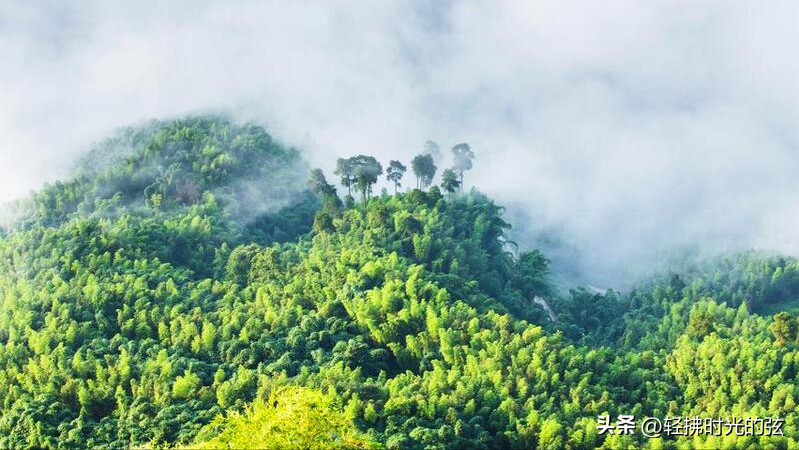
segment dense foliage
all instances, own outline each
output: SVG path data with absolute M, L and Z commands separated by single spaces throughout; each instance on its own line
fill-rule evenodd
M 258 399 L 241 414 L 233 411 L 225 417 L 220 416 L 200 433 L 198 440 L 205 433 L 213 436 L 210 440 L 202 442 L 199 448 L 216 449 L 228 449 L 301 450 L 313 449 L 326 450 L 359 450 L 378 447 L 360 434 L 350 418 L 341 410 L 336 408 L 331 397 L 320 392 L 303 388 L 290 387 L 276 389 L 267 400 Z
M 244 240 L 264 243 L 276 240 L 292 240 L 308 231 L 318 202 L 303 193 L 301 187 L 308 170 L 295 149 L 288 149 L 278 144 L 260 127 L 249 124 L 237 125 L 219 117 L 199 117 L 165 122 L 154 121 L 143 126 L 121 129 L 110 138 L 100 143 L 78 162 L 73 180 L 47 185 L 40 193 L 16 205 L 18 219 L 11 228 L 57 227 L 68 223 L 70 219 L 102 218 L 125 214 L 151 217 L 163 211 L 184 212 L 205 201 L 209 194 L 222 204 L 224 211 L 217 219 L 228 227 L 230 232 L 241 232 L 236 226 L 249 225 Z M 219 237 L 229 239 L 235 237 L 226 235 Z
M 317 170 L 308 193 L 296 172 L 302 165 L 296 152 L 277 145 L 260 128 L 213 118 L 194 118 L 127 130 L 102 145 L 73 181 L 52 185 L 26 203 L 19 221 L 0 241 L 0 447 L 125 447 L 150 444 L 236 445 L 243 436 L 271 433 L 253 423 L 274 423 L 277 430 L 295 421 L 280 405 L 307 408 L 308 428 L 328 444 L 376 445 L 392 449 L 437 448 L 482 448 L 797 447 L 796 412 L 798 360 L 797 319 L 788 312 L 772 316 L 752 313 L 791 304 L 799 297 L 799 263 L 794 259 L 748 254 L 698 264 L 647 283 L 627 295 L 576 289 L 562 298 L 549 283 L 547 259 L 537 251 L 511 253 L 501 208 L 480 193 L 442 195 L 437 187 L 369 198 L 371 183 L 361 187 L 364 202 L 343 204 Z M 784 437 L 684 437 L 674 440 L 597 434 L 597 415 L 630 413 L 639 417 L 752 415 L 785 417 Z M 552 320 L 536 298 L 547 298 L 556 318 Z

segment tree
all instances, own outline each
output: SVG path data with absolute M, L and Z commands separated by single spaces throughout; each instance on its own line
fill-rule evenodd
M 315 194 L 322 196 L 323 206 L 314 216 L 313 228 L 318 232 L 332 232 L 335 228 L 333 224 L 333 218 L 339 216 L 342 205 L 341 199 L 339 198 L 335 187 L 328 183 L 321 169 L 313 169 L 308 183 L 310 191 Z
M 387 169 L 387 179 L 393 183 L 395 188 L 395 195 L 398 191 L 399 187 L 401 187 L 401 180 L 408 168 L 400 162 L 395 160 L 391 160 Z
M 441 155 L 441 150 L 439 145 L 435 142 L 431 140 L 427 140 L 424 145 L 424 148 L 422 154 L 426 154 L 431 156 L 435 160 L 440 159 Z
M 201 434 L 200 439 L 204 438 L 203 434 L 217 434 L 206 441 L 199 444 L 199 448 L 225 448 L 304 449 L 312 448 L 323 449 L 368 449 L 377 447 L 368 437 L 360 433 L 351 419 L 342 411 L 337 409 L 332 399 L 321 392 L 305 388 L 290 387 L 276 389 L 269 397 L 268 401 L 256 400 L 243 414 L 233 412 L 224 417 L 220 416 Z
M 454 169 L 459 173 L 460 179 L 460 185 L 463 189 L 463 172 L 469 170 L 473 167 L 473 160 L 475 156 L 468 143 L 460 143 L 452 147 L 452 151 L 454 156 Z
M 334 174 L 340 177 L 342 186 L 346 187 L 348 190 L 348 195 L 351 196 L 352 195 L 351 188 L 355 182 L 353 162 L 353 158 L 337 158 L 336 168 Z
M 451 194 L 458 190 L 461 185 L 457 175 L 454 170 L 450 169 L 446 169 L 442 174 L 442 178 L 441 187 L 447 192 Z
M 328 183 L 322 169 L 312 169 L 308 184 L 310 191 L 315 194 L 325 196 L 335 195 L 336 191 L 335 187 Z
M 519 256 L 517 264 L 518 276 L 518 286 L 526 296 L 530 297 L 538 295 L 548 295 L 550 289 L 548 281 L 549 269 L 549 260 L 537 249 L 532 251 L 524 252 Z
M 714 318 L 711 312 L 704 310 L 696 310 L 691 313 L 686 331 L 689 336 L 697 338 L 700 338 L 709 334 L 715 329 L 714 322 Z
M 555 449 L 562 448 L 563 432 L 563 428 L 555 417 L 545 419 L 542 423 L 539 438 L 539 448 L 544 449 Z
M 428 154 L 420 154 L 412 159 L 412 169 L 417 178 L 417 188 L 422 189 L 430 186 L 437 170 L 437 166 L 435 164 L 432 156 Z
M 378 178 L 383 172 L 382 166 L 374 157 L 365 155 L 359 155 L 351 158 L 351 162 L 355 184 L 362 194 L 363 200 L 366 201 L 371 193 L 373 184 L 377 182 Z
M 769 329 L 775 337 L 778 344 L 783 345 L 796 341 L 797 337 L 797 331 L 799 327 L 795 318 L 788 313 L 783 312 L 774 315 L 774 322 L 769 327 Z
M 182 376 L 178 376 L 175 380 L 172 391 L 174 397 L 181 399 L 187 398 L 194 393 L 194 392 L 201 384 L 199 377 L 187 369 Z

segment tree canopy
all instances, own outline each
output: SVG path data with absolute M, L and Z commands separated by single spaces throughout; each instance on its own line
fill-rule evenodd
M 412 169 L 417 179 L 417 189 L 425 189 L 431 185 L 437 171 L 437 167 L 432 156 L 429 154 L 419 154 L 413 158 L 411 163 Z
M 281 387 L 272 392 L 266 400 L 257 400 L 246 408 L 243 413 L 234 412 L 226 416 L 220 416 L 199 433 L 198 439 L 203 439 L 205 434 L 213 436 L 199 445 L 199 449 L 239 449 L 294 450 L 318 449 L 323 450 L 364 450 L 378 447 L 360 432 L 355 425 L 340 408 L 336 407 L 331 397 L 313 389 L 290 387 Z
M 442 174 L 441 186 L 445 191 L 449 193 L 453 193 L 457 191 L 461 186 L 461 182 L 458 177 L 454 170 L 450 169 L 446 169 Z
M 458 174 L 460 178 L 460 185 L 463 186 L 463 174 L 464 172 L 472 169 L 473 165 L 474 153 L 468 143 L 459 143 L 452 147 L 453 157 L 454 165 L 453 163 L 453 168 Z
M 276 143 L 262 128 L 217 117 L 200 117 L 148 124 L 124 130 L 99 146 L 70 179 L 50 185 L 21 204 L 14 224 L 0 236 L 0 448 L 118 448 L 158 446 L 322 448 L 453 449 L 521 448 L 795 448 L 799 435 L 796 425 L 798 342 L 799 261 L 785 256 L 749 252 L 687 263 L 671 272 L 656 274 L 627 293 L 578 288 L 563 292 L 553 285 L 546 256 L 535 249 L 513 247 L 500 205 L 478 191 L 444 197 L 438 187 L 375 197 L 357 207 L 344 205 L 320 169 L 310 172 L 296 151 Z M 646 416 L 777 416 L 785 419 L 784 436 L 683 436 L 658 439 L 597 433 L 597 417 L 604 414 Z M 370 188 L 378 163 L 367 157 L 357 160 L 373 172 L 347 171 L 357 189 Z
M 398 190 L 401 186 L 401 181 L 404 175 L 408 168 L 399 161 L 395 160 L 391 160 L 389 166 L 387 170 L 387 180 L 391 182 L 394 186 L 395 190 L 395 194 L 398 193 Z

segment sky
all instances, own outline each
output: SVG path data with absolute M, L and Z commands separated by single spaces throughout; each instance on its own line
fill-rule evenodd
M 89 0 L 40 2 L 0 0 L 0 202 L 10 201 L 68 173 L 72 161 L 115 128 L 148 119 L 211 112 L 262 123 L 279 141 L 302 148 L 311 162 L 330 171 L 336 157 L 361 153 L 407 161 L 431 138 L 446 150 L 458 142 L 470 142 L 476 154 L 475 169 L 465 175 L 466 187 L 476 186 L 507 206 L 522 244 L 532 245 L 542 230 L 551 231 L 580 251 L 580 266 L 595 273 L 599 284 L 633 267 L 652 264 L 674 249 L 693 248 L 706 252 L 755 248 L 799 254 L 799 3 L 794 0 L 741 1 L 737 0 L 522 0 L 234 1 L 106 2 Z

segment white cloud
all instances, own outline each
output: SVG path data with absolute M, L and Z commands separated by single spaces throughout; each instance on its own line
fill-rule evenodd
M 799 4 L 791 0 L 758 1 L 614 0 L 607 2 L 583 0 L 466 0 L 435 2 L 389 0 L 376 2 L 335 1 L 118 2 L 0 3 L 0 200 L 7 200 L 64 173 L 74 156 L 116 126 L 156 117 L 219 109 L 262 122 L 279 138 L 307 149 L 313 161 L 329 168 L 335 156 L 363 152 L 408 160 L 429 137 L 447 146 L 466 139 L 477 151 L 478 161 L 467 179 L 507 203 L 519 205 L 536 220 L 561 227 L 569 237 L 585 245 L 592 260 L 629 261 L 633 255 L 654 255 L 674 245 L 697 244 L 711 249 L 759 246 L 799 253 L 799 241 L 792 237 L 799 215 L 796 173 L 799 168 L 799 36 Z

